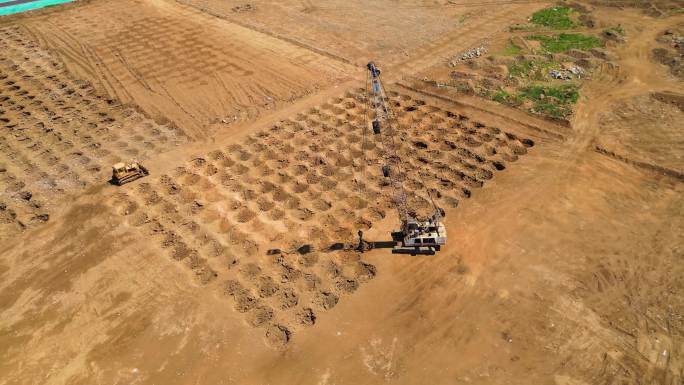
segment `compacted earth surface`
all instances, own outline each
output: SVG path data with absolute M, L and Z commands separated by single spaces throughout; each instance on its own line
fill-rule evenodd
M 679 2 L 385 1 L 346 1 L 86 0 L 0 19 L 0 385 L 11 384 L 646 384 L 680 385 L 684 378 L 684 86 L 681 76 L 684 10 Z M 394 142 L 408 207 L 423 217 L 442 208 L 449 240 L 435 255 L 392 254 L 386 247 L 363 252 L 330 246 L 357 242 L 359 229 L 368 241 L 389 241 L 400 224 L 391 184 L 382 172 L 389 150 L 369 128 L 366 62 L 378 63 L 393 114 Z M 113 163 L 139 160 L 151 175 L 120 187 L 109 183 Z

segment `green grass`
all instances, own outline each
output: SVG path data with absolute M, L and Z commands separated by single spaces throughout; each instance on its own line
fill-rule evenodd
M 509 75 L 516 77 L 528 77 L 532 71 L 534 67 L 534 61 L 522 61 L 509 65 Z
M 578 25 L 569 17 L 575 12 L 572 8 L 566 7 L 552 7 L 554 8 L 549 8 L 538 11 L 533 14 L 530 22 L 537 25 L 554 29 L 569 29 Z
M 501 90 L 491 95 L 491 98 L 495 101 L 500 103 L 505 104 L 516 106 L 521 104 L 522 102 L 518 96 L 519 95 L 514 95 L 505 91 Z
M 559 63 L 552 61 L 548 62 L 538 61 L 519 61 L 508 66 L 510 76 L 526 79 L 537 80 L 542 80 L 546 79 L 550 69 L 556 69 L 560 67 Z
M 528 40 L 540 41 L 543 51 L 549 53 L 559 53 L 574 49 L 586 50 L 597 47 L 603 46 L 603 41 L 595 36 L 576 34 L 561 33 L 561 34 L 549 36 L 543 35 L 532 35 L 527 37 Z
M 573 84 L 565 84 L 558 86 L 551 86 L 533 85 L 525 87 L 519 90 L 518 98 L 523 99 L 527 99 L 533 101 L 533 109 L 535 113 L 539 113 L 556 118 L 564 118 L 568 116 L 572 113 L 572 109 L 571 105 L 576 103 L 579 97 L 579 89 L 577 85 Z
M 481 91 L 480 96 L 486 97 L 500 103 L 512 106 L 519 106 L 529 100 L 532 105 L 531 112 L 538 114 L 560 119 L 566 118 L 572 114 L 572 105 L 578 101 L 579 97 L 579 87 L 574 84 L 565 84 L 556 86 L 532 85 L 520 88 L 515 94 L 503 90 L 495 91 Z
M 501 57 L 502 56 L 514 56 L 519 55 L 523 51 L 522 47 L 520 47 L 509 41 L 505 48 L 500 52 Z
M 574 84 L 565 84 L 557 86 L 553 86 L 533 85 L 522 88 L 519 96 L 534 100 L 541 100 L 547 97 L 552 97 L 557 100 L 561 104 L 573 104 L 577 102 L 579 95 L 578 86 Z

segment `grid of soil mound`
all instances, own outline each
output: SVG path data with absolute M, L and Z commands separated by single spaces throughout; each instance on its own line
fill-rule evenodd
M 323 53 L 341 60 L 348 60 L 355 57 L 401 52 L 420 46 L 427 41 L 432 41 L 457 27 L 462 27 L 463 22 L 458 20 L 467 12 L 455 7 L 424 7 L 400 6 L 391 8 L 373 3 L 357 2 L 346 2 L 342 4 L 327 2 L 319 2 L 314 5 L 298 4 L 285 1 L 254 1 L 247 4 L 241 1 L 191 0 L 183 0 L 179 2 L 232 21 Z M 362 31 L 365 37 L 364 44 L 357 44 L 351 40 L 338 38 L 340 33 L 352 33 Z M 389 20 L 390 22 L 379 24 L 376 20 Z M 344 10 L 341 14 L 330 10 L 338 11 Z M 507 6 L 509 12 L 513 7 Z
M 54 14 L 37 17 L 24 25 L 42 44 L 55 50 L 71 70 L 77 71 L 95 84 L 101 84 L 109 94 L 126 103 L 134 103 L 151 116 L 167 119 L 181 127 L 194 139 L 206 138 L 225 125 L 238 120 L 249 120 L 267 111 L 280 108 L 331 84 L 344 81 L 347 66 L 287 43 L 233 24 L 224 22 L 191 7 L 172 4 L 168 7 L 159 7 L 157 3 L 122 0 L 118 2 L 92 2 Z
M 218 280 L 221 290 L 250 325 L 265 328 L 268 342 L 278 345 L 287 342 L 297 328 L 314 324 L 317 312 L 334 307 L 342 296 L 352 293 L 375 275 L 375 268 L 354 252 L 328 252 L 328 248 L 333 242 L 354 242 L 357 231 L 371 228 L 374 222 L 395 214 L 391 201 L 391 187 L 382 174 L 383 152 L 380 138 L 367 129 L 364 90 L 357 90 L 250 136 L 240 143 L 195 157 L 171 173 L 126 186 L 110 203 L 125 216 L 130 225 L 143 228 L 174 260 L 183 261 L 203 285 Z M 409 205 L 420 215 L 431 215 L 431 199 L 448 211 L 472 196 L 473 192 L 528 151 L 535 144 L 530 140 L 471 120 L 467 117 L 426 103 L 409 95 L 392 92 L 390 102 L 397 115 L 398 154 L 405 160 L 404 169 Z
M 176 128 L 157 124 L 134 109 L 99 94 L 86 82 L 75 79 L 66 72 L 62 63 L 30 39 L 20 27 L 7 26 L 0 28 L 0 125 L 4 131 L 0 138 L 0 237 L 9 236 L 32 225 L 49 221 L 50 205 L 60 198 L 94 184 L 106 183 L 109 178 L 111 164 L 132 158 L 143 160 L 154 154 L 164 151 L 186 140 L 184 133 Z

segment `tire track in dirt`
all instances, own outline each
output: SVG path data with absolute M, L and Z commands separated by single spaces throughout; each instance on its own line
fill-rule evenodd
M 18 26 L 0 27 L 0 46 L 2 50 L 0 57 L 0 124 L 3 129 L 1 164 L 5 180 L 14 187 L 21 185 L 21 191 L 12 191 L 11 185 L 6 187 L 2 199 L 5 222 L 16 228 L 24 229 L 28 223 L 40 223 L 49 220 L 49 213 L 69 195 L 78 193 L 89 186 L 105 183 L 109 178 L 109 167 L 114 163 L 132 158 L 145 159 L 186 140 L 182 132 L 175 128 L 158 125 L 135 110 L 98 94 L 89 83 L 72 78 L 66 71 L 63 64 L 42 48 Z M 29 207 L 29 211 L 19 216 L 17 207 Z
M 317 47 L 307 44 L 296 39 L 292 38 L 273 32 L 261 27 L 240 21 L 238 19 L 229 17 L 225 13 L 216 11 L 208 4 L 198 4 L 193 1 L 186 2 L 183 0 L 175 0 L 184 6 L 190 6 L 218 18 L 262 34 L 264 34 L 289 44 L 291 44 L 309 51 L 314 54 L 324 56 L 337 61 L 343 64 L 352 65 L 359 65 L 358 63 L 354 63 L 349 59 L 344 57 Z
M 669 26 L 674 26 L 684 18 L 680 17 L 666 21 L 662 24 L 658 23 L 648 24 L 639 30 L 629 30 L 630 38 L 623 44 L 615 48 L 615 53 L 618 57 L 617 65 L 603 65 L 595 79 L 582 90 L 585 97 L 578 105 L 572 123 L 574 134 L 569 141 L 569 147 L 576 154 L 573 161 L 577 161 L 583 152 L 595 150 L 597 140 L 601 138 L 601 126 L 599 120 L 605 111 L 610 111 L 610 104 L 618 100 L 625 100 L 654 91 L 666 91 L 671 89 L 671 84 L 664 75 L 664 70 L 655 63 L 650 60 L 652 46 L 658 34 Z M 630 20 L 635 15 L 621 15 L 625 20 L 616 19 L 615 22 L 634 23 Z M 609 148 L 605 148 L 597 153 L 607 154 L 615 152 Z M 617 154 L 613 159 L 628 158 L 622 154 Z M 591 100 L 590 104 L 583 100 Z
M 134 102 L 151 116 L 170 120 L 181 126 L 195 138 L 206 139 L 223 122 L 252 119 L 268 110 L 279 108 L 344 78 L 349 66 L 275 38 L 203 13 L 191 7 L 163 1 L 156 1 L 151 3 L 126 5 L 102 3 L 91 3 L 74 10 L 67 10 L 58 17 L 39 18 L 26 25 L 49 46 L 62 55 L 71 67 L 87 69 L 76 71 L 105 87 L 109 93 L 126 103 Z M 298 59 L 304 56 L 312 56 L 306 63 Z

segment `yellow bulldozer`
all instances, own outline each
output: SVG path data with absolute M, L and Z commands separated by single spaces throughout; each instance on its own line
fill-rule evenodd
M 146 176 L 149 175 L 149 172 L 143 165 L 136 161 L 133 161 L 129 163 L 118 163 L 113 166 L 112 176 L 111 183 L 120 186 Z

